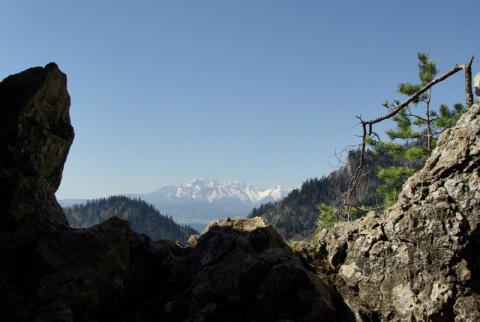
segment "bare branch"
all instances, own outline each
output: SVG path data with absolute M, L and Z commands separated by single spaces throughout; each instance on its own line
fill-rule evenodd
M 462 65 L 463 70 L 464 68 L 465 74 L 465 83 L 466 103 L 466 108 L 470 107 L 473 103 L 472 79 L 471 65 L 472 65 L 474 59 L 473 55 L 469 63 L 465 65 Z
M 405 101 L 392 110 L 387 114 L 381 117 L 368 121 L 362 121 L 366 124 L 370 124 L 371 125 L 375 124 L 392 117 L 399 113 L 400 111 L 411 103 L 415 101 L 420 95 L 424 93 L 433 86 L 438 83 L 453 75 L 459 71 L 463 69 L 464 65 L 457 65 L 446 73 L 436 78 L 426 85 L 421 89 L 417 92 L 411 96 Z

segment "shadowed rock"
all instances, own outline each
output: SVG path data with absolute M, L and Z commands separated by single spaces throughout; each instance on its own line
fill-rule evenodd
M 115 217 L 88 229 L 71 229 L 54 195 L 60 183 L 64 163 L 74 136 L 69 116 L 70 99 L 66 87 L 66 77 L 53 62 L 44 68 L 36 67 L 6 78 L 0 86 L 0 321 L 288 321 L 346 320 L 350 314 L 338 294 L 318 277 L 308 264 L 293 252 L 274 229 L 260 218 L 227 220 L 212 223 L 203 235 L 191 239 L 187 248 L 172 241 L 155 241 L 131 231 L 129 223 Z
M 141 301 L 145 303 L 142 310 L 135 316 L 142 321 L 277 321 L 283 320 L 294 321 L 319 321 L 325 319 L 336 321 L 346 320 L 350 314 L 335 291 L 321 280 L 318 275 L 295 255 L 279 234 L 263 219 L 257 217 L 252 219 L 234 218 L 211 223 L 195 244 L 185 248 L 166 241 L 154 242 L 146 239 L 134 241 L 132 248 L 133 257 L 131 267 L 142 272 L 152 272 L 147 276 L 131 272 L 131 285 L 145 285 L 145 287 L 128 293 L 133 297 L 129 302 Z M 156 294 L 152 302 L 142 298 L 142 294 Z M 137 257 L 142 250 L 150 255 L 151 260 L 146 261 L 144 257 Z
M 21 73 L 7 77 L 0 85 L 0 204 L 1 250 L 3 254 L 19 248 L 11 246 L 18 244 L 29 244 L 45 231 L 51 231 L 68 228 L 68 223 L 54 195 L 60 184 L 64 164 L 74 137 L 69 115 L 70 98 L 66 88 L 66 77 L 53 62 L 44 68 L 39 67 L 29 69 Z

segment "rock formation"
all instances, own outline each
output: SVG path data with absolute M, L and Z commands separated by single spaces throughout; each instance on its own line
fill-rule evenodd
M 54 194 L 60 184 L 63 168 L 74 134 L 69 115 L 70 98 L 66 88 L 66 77 L 55 64 L 50 64 L 43 68 L 33 68 L 19 74 L 6 78 L 0 85 L 0 213 L 1 238 L 2 244 L 0 250 L 3 254 L 13 248 L 12 244 L 21 243 L 27 245 L 36 238 L 37 232 L 51 231 L 67 229 L 68 223 L 56 201 Z M 8 246 L 5 250 L 4 245 Z
M 406 182 L 398 203 L 382 215 L 372 213 L 354 222 L 342 223 L 320 233 L 317 246 L 297 242 L 295 252 L 267 222 L 259 218 L 248 219 L 236 218 L 211 223 L 201 236 L 192 236 L 186 247 L 172 241 L 154 241 L 131 230 L 129 223 L 115 217 L 88 229 L 71 229 L 54 194 L 60 183 L 62 171 L 74 134 L 69 117 L 70 100 L 66 87 L 66 77 L 54 63 L 42 68 L 33 68 L 7 78 L 0 85 L 0 321 L 324 321 L 476 321 L 480 315 L 480 214 L 479 210 L 480 184 L 480 101 L 476 102 L 456 127 L 441 135 L 437 147 L 423 169 Z
M 7 78 L 0 85 L 0 320 L 5 321 L 283 321 L 316 321 L 327 318 L 336 321 L 347 319 L 350 313 L 337 293 L 319 278 L 308 264 L 295 254 L 272 227 L 261 219 L 229 219 L 211 224 L 203 235 L 192 238 L 186 247 L 171 241 L 152 241 L 147 237 L 131 231 L 129 223 L 115 217 L 88 229 L 71 229 L 62 210 L 56 201 L 54 193 L 60 185 L 62 170 L 74 135 L 69 116 L 70 99 L 66 87 L 66 77 L 53 62 L 44 68 L 33 68 Z
M 130 284 L 136 289 L 129 289 L 127 303 L 142 306 L 140 311 L 135 310 L 135 318 L 144 321 L 319 321 L 325 319 L 336 321 L 347 320 L 351 314 L 338 295 L 329 285 L 322 281 L 309 265 L 300 260 L 271 225 L 258 217 L 251 219 L 236 218 L 211 223 L 200 237 L 193 238 L 187 247 L 180 247 L 174 243 L 165 241 L 154 242 L 137 235 L 132 239 L 131 252 L 135 254 L 131 259 Z
M 339 224 L 329 230 L 322 231 L 319 237 L 320 250 L 343 284 L 341 292 L 354 310 L 383 320 L 396 321 L 477 321 L 480 316 L 480 211 L 480 99 L 470 109 L 459 121 L 455 128 L 447 130 L 440 136 L 437 147 L 422 169 L 407 181 L 397 203 L 383 215 L 371 213 L 356 222 Z

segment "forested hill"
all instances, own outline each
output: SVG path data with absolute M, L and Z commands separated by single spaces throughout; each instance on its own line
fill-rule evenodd
M 186 225 L 180 225 L 174 222 L 172 218 L 163 215 L 151 205 L 142 200 L 123 196 L 113 196 L 111 197 L 92 200 L 83 205 L 74 205 L 64 208 L 65 213 L 71 226 L 75 228 L 85 228 L 93 226 L 100 223 L 111 217 L 116 216 L 130 222 L 134 231 L 145 234 L 154 240 L 165 239 L 173 240 L 185 243 L 191 235 L 198 234 L 196 230 Z
M 264 204 L 259 207 L 253 209 L 249 216 L 251 218 L 257 216 L 263 217 L 273 225 L 285 239 L 301 240 L 310 238 L 315 232 L 316 224 L 319 213 L 317 208 L 319 204 L 323 203 L 332 206 L 339 196 L 348 189 L 349 182 L 356 169 L 358 162 L 358 151 L 351 151 L 348 156 L 346 164 L 328 175 L 320 178 L 314 178 L 306 180 L 299 189 L 294 189 L 283 199 L 277 202 Z M 374 166 L 383 166 L 402 165 L 405 161 L 398 158 L 394 159 L 389 156 L 375 156 L 370 155 L 366 161 L 368 170 L 366 175 L 361 181 L 357 190 L 357 197 L 360 204 L 374 207 L 382 205 L 382 199 L 376 191 L 378 187 L 382 182 L 375 176 Z

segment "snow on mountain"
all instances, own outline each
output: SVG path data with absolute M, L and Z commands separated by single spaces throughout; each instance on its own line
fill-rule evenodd
M 182 202 L 191 201 L 202 201 L 210 203 L 226 203 L 239 202 L 250 206 L 255 206 L 272 201 L 276 201 L 284 197 L 288 194 L 288 190 L 280 186 L 265 190 L 254 186 L 247 186 L 244 182 L 238 181 L 226 181 L 222 182 L 210 179 L 195 179 L 187 183 L 176 186 L 171 186 L 163 187 L 153 192 L 141 195 L 143 198 L 149 202 L 176 201 Z
M 156 207 L 162 214 L 172 216 L 177 223 L 188 224 L 199 231 L 203 230 L 209 222 L 228 217 L 234 218 L 238 216 L 247 216 L 252 209 L 265 203 L 279 200 L 285 197 L 289 191 L 280 186 L 269 189 L 262 189 L 255 186 L 249 186 L 240 181 L 227 181 L 223 182 L 212 180 L 195 179 L 179 186 L 171 186 L 163 187 L 153 192 L 142 194 L 125 194 L 128 196 L 142 199 Z M 60 204 L 65 207 L 76 203 L 81 204 L 87 202 L 87 200 L 75 199 L 70 200 L 59 200 Z

